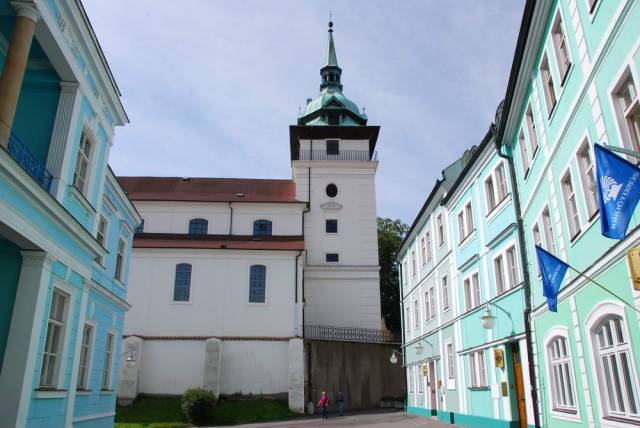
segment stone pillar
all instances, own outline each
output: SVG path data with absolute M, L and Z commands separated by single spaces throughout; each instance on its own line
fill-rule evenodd
M 79 113 L 81 100 L 78 82 L 60 82 L 61 89 L 51 141 L 47 158 L 46 168 L 52 175 L 52 180 L 51 193 L 57 200 L 62 202 L 67 182 L 71 177 L 63 177 L 64 172 L 68 170 L 68 165 L 72 154 L 69 149 L 73 146 L 72 140 L 71 124 L 75 124 Z
M 0 412 L 3 426 L 25 427 L 31 395 L 33 391 L 34 379 L 34 374 L 39 361 L 38 352 L 44 321 L 48 290 L 51 277 L 52 261 L 44 251 L 22 251 L 22 265 L 11 320 L 10 329 L 0 375 Z
M 203 388 L 210 391 L 215 395 L 216 399 L 219 397 L 220 391 L 220 380 L 222 365 L 222 341 L 217 338 L 210 338 L 206 340 L 205 357 L 203 380 Z
M 120 359 L 120 379 L 117 396 L 118 405 L 130 405 L 137 396 L 139 391 L 140 381 L 140 375 L 142 370 L 143 346 L 144 339 L 136 336 L 129 336 L 123 340 L 123 344 Z M 131 352 L 135 361 L 132 363 L 126 361 Z
M 289 347 L 288 354 L 289 358 L 288 391 L 288 401 L 290 410 L 296 413 L 303 414 L 305 411 L 304 376 L 304 341 L 300 338 L 294 338 L 289 340 Z
M 40 16 L 34 1 L 16 1 L 12 3 L 16 10 L 16 17 L 15 24 L 9 45 L 5 62 L 0 79 L 0 145 L 7 147 L 14 118 L 30 49 L 34 34 L 36 24 Z

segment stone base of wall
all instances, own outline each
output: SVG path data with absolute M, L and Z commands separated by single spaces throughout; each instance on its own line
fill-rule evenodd
M 417 407 L 407 406 L 406 412 L 430 419 L 452 424 L 463 427 L 476 428 L 520 428 L 520 421 L 509 421 L 496 419 L 480 416 L 471 415 L 454 412 L 450 412 L 439 410 L 435 410 Z M 528 425 L 529 428 L 534 428 L 534 425 Z

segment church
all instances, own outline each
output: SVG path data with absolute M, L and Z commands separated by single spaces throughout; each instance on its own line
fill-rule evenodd
M 123 357 L 129 362 L 121 365 L 119 401 L 126 404 L 139 394 L 178 395 L 193 387 L 203 387 L 217 394 L 257 394 L 287 398 L 291 409 L 302 414 L 318 388 L 346 390 L 368 376 L 389 377 L 401 396 L 403 388 L 401 371 L 395 377 L 388 374 L 392 339 L 381 321 L 375 187 L 378 162 L 375 150 L 380 127 L 368 125 L 367 116 L 345 96 L 330 21 L 326 58 L 321 74 L 320 94 L 314 99 L 309 98 L 295 125 L 290 126 L 291 179 L 156 177 L 121 177 L 117 178 L 144 221 L 133 238 L 128 300 L 132 307 L 125 320 Z M 354 359 L 350 369 L 331 362 L 324 366 L 337 366 L 333 385 L 313 383 L 312 367 L 322 366 L 311 355 L 338 356 Z M 346 392 L 353 406 L 369 406 L 385 392 L 392 394 L 380 379 L 373 394 L 358 387 Z M 310 345 L 314 340 L 322 346 L 336 346 L 321 352 Z M 358 359 L 362 353 L 372 360 L 369 365 Z M 374 352 L 355 345 L 380 347 Z M 330 374 L 325 373 L 321 377 L 329 382 Z

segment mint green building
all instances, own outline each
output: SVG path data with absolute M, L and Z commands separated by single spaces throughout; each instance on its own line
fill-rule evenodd
M 526 241 L 524 258 L 532 291 L 532 319 L 535 348 L 535 387 L 539 395 L 539 420 L 544 427 L 630 427 L 640 425 L 640 334 L 639 321 L 640 293 L 634 290 L 627 258 L 627 251 L 638 245 L 640 234 L 636 213 L 625 240 L 617 241 L 601 236 L 596 191 L 593 146 L 595 142 L 638 151 L 640 147 L 640 103 L 637 90 L 640 85 L 640 5 L 638 1 L 581 0 L 527 1 L 503 110 L 497 124 L 497 138 L 502 152 L 514 168 L 518 193 L 521 227 Z M 534 244 L 540 245 L 622 298 L 617 298 L 570 270 L 561 287 L 557 313 L 548 311 L 535 259 Z

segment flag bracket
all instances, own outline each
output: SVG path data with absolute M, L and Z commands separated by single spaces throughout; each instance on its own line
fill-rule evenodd
M 611 151 L 620 153 L 628 155 L 636 158 L 640 158 L 640 152 L 620 147 L 614 146 L 611 145 L 607 143 L 603 143 L 604 147 Z

